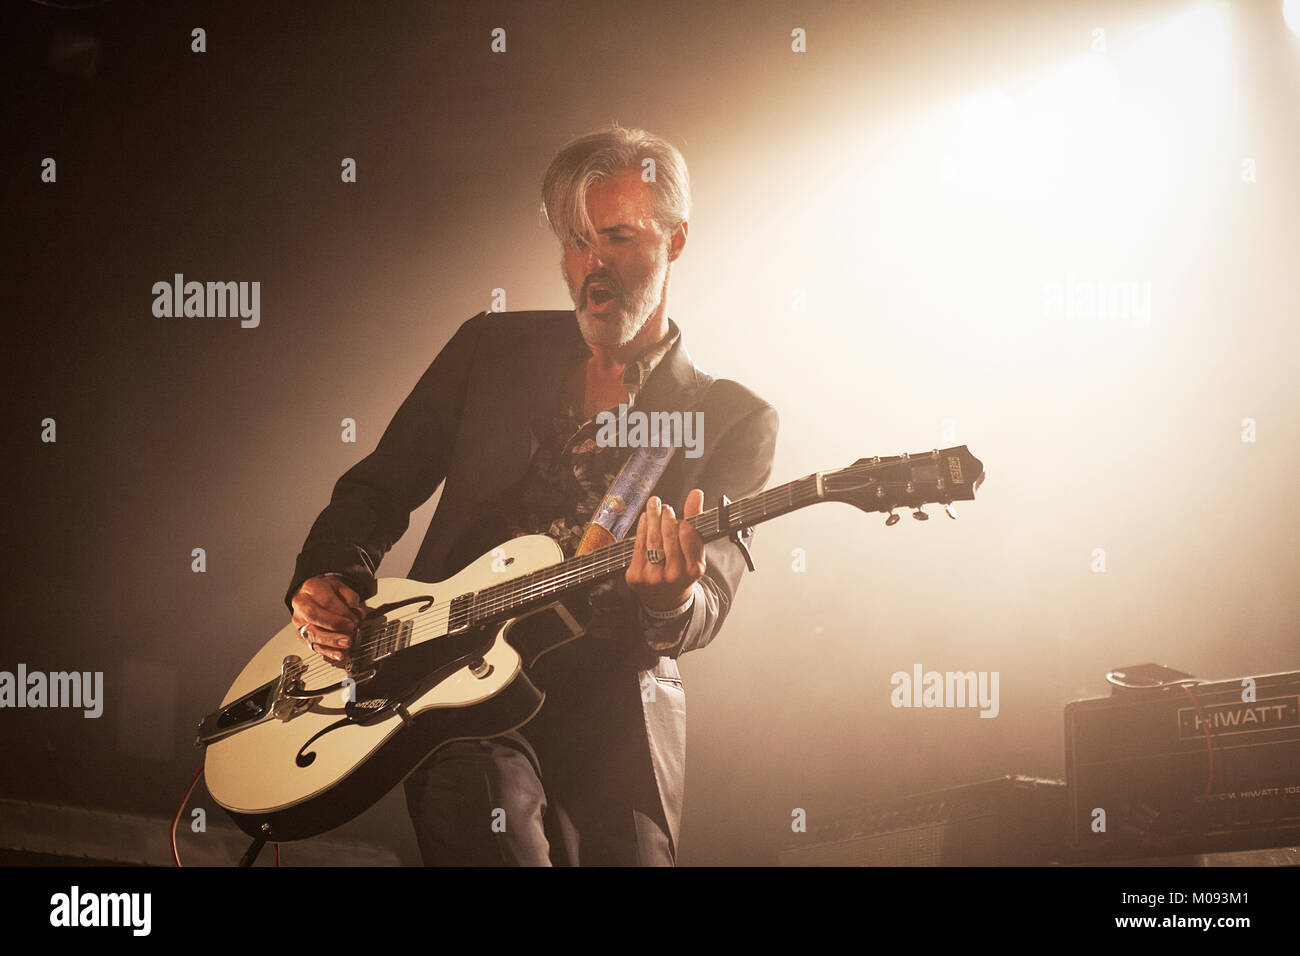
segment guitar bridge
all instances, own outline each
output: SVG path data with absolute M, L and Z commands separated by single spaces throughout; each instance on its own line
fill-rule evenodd
M 280 676 L 201 719 L 195 745 L 204 746 L 245 729 L 272 719 L 287 721 L 309 707 L 311 698 L 301 698 L 301 679 L 306 671 L 306 666 L 299 655 L 288 655 L 282 660 Z

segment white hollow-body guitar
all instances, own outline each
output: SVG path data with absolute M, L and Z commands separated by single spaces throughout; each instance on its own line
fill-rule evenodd
M 558 544 L 546 535 L 528 535 L 509 540 L 438 584 L 382 577 L 344 667 L 306 650 L 292 624 L 279 631 L 242 670 L 217 710 L 201 720 L 197 744 L 206 747 L 205 774 L 209 792 L 245 832 L 260 839 L 285 842 L 307 838 L 341 825 L 373 805 L 435 750 L 454 740 L 495 737 L 522 726 L 542 708 L 546 696 L 528 676 L 542 655 L 583 635 L 584 625 L 566 600 L 629 566 L 634 542 L 628 539 L 565 560 Z M 887 525 L 898 521 L 894 509 L 941 503 L 952 517 L 951 502 L 973 499 L 984 469 L 964 446 L 918 454 L 866 459 L 836 471 L 819 472 L 734 502 L 727 501 L 689 520 L 705 542 L 729 537 L 745 551 L 740 532 L 764 521 L 822 501 L 842 501 L 867 511 L 891 512 Z

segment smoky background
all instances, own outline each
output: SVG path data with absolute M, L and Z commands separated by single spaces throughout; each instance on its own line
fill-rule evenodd
M 372 449 L 394 411 L 451 333 L 503 289 L 508 310 L 570 308 L 555 242 L 537 215 L 541 172 L 568 138 L 612 121 L 657 131 L 685 153 L 695 189 L 688 244 L 672 273 L 670 310 L 696 363 L 757 390 L 782 416 L 772 485 L 868 457 L 968 443 L 989 478 L 955 523 L 934 506 L 927 524 L 822 504 L 757 528 L 755 562 L 720 637 L 680 661 L 688 691 L 688 765 L 681 864 L 770 864 L 798 807 L 813 821 L 841 806 L 1016 773 L 1062 778 L 1065 702 L 1107 693 L 1107 669 L 1152 660 L 1215 679 L 1297 668 L 1296 371 L 1299 43 L 1274 3 L 1119 2 L 420 4 L 274 6 L 239 2 L 108 4 L 82 9 L 13 4 L 8 42 L 7 254 L 6 575 L 12 616 L 0 669 L 104 671 L 106 712 L 5 710 L 0 797 L 169 817 L 200 759 L 193 732 L 255 650 L 287 621 L 282 598 L 299 547 L 339 475 Z M 179 273 L 198 281 L 261 281 L 261 322 L 153 317 L 151 285 Z M 891 707 L 891 673 L 924 670 L 1000 672 L 1000 713 Z M 419 862 L 400 789 L 337 834 Z M 405 577 L 438 496 L 419 509 L 379 573 Z M 57 159 L 58 183 L 39 182 L 42 158 Z M 343 158 L 357 160 L 358 182 L 339 182 Z M 357 443 L 340 442 L 341 419 L 357 420 Z M 56 419 L 58 443 L 39 441 L 43 418 Z M 207 53 L 190 53 L 192 28 L 206 30 Z M 202 547 L 208 570 L 191 572 L 191 549 Z M 806 30 L 806 53 L 791 51 L 793 29 Z M 496 27 L 506 30 L 506 53 L 489 49 Z M 223 817 L 200 786 L 193 804 Z

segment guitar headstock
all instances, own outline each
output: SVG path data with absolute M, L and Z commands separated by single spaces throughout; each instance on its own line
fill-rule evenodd
M 886 457 L 862 458 L 849 467 L 822 473 L 824 499 L 843 501 L 868 512 L 889 512 L 900 507 L 918 509 L 929 502 L 947 506 L 956 501 L 973 500 L 977 489 L 985 477 L 982 463 L 971 455 L 965 445 L 940 450 Z M 890 524 L 898 520 L 898 515 L 891 515 Z M 956 517 L 952 509 L 947 509 L 950 516 Z

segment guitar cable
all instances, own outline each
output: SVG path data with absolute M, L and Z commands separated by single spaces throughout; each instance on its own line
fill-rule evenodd
M 191 796 L 204 769 L 202 764 L 194 775 L 188 786 L 173 818 L 170 829 L 170 846 L 174 867 L 183 868 L 178 849 L 177 836 L 178 825 L 183 811 Z M 256 857 L 256 851 L 260 851 L 264 841 L 256 841 L 240 862 L 240 866 L 251 865 L 252 861 L 251 856 Z M 279 868 L 280 862 L 280 848 L 278 843 L 272 843 L 273 850 L 274 866 Z
M 202 764 L 194 775 L 177 809 L 172 821 L 170 829 L 170 845 L 174 866 L 178 868 L 184 867 L 179 856 L 177 840 L 177 828 L 184 809 L 203 771 Z

